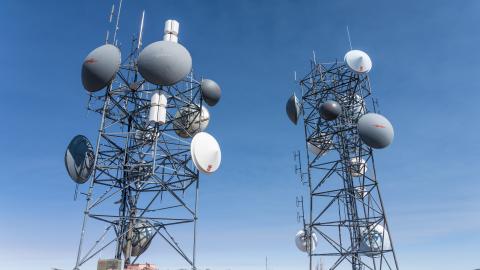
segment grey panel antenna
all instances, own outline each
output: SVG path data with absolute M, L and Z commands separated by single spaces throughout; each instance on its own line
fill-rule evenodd
M 166 41 L 157 41 L 147 46 L 140 54 L 138 60 L 138 70 L 145 80 L 153 84 L 168 86 L 175 84 L 185 78 L 191 70 L 192 66 L 192 59 L 190 54 L 187 49 L 178 43 Z
M 82 82 L 85 89 L 90 92 L 95 92 L 100 90 L 105 87 L 114 79 L 116 74 L 119 69 L 121 60 L 121 54 L 118 48 L 110 44 L 106 44 L 97 48 L 88 54 L 83 63 L 81 74 Z
M 219 85 L 214 81 L 209 79 L 203 79 L 201 83 L 201 91 L 205 102 L 210 106 L 214 106 L 217 104 L 221 97 L 221 89 Z

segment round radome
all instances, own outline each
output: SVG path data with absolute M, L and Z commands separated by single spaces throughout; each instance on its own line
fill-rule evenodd
M 221 89 L 219 85 L 214 81 L 209 79 L 203 79 L 200 86 L 202 96 L 204 100 L 209 106 L 213 106 L 217 104 L 221 97 Z
M 191 156 L 195 166 L 202 172 L 208 174 L 215 172 L 219 168 L 221 161 L 221 152 L 219 144 L 213 136 L 205 132 L 200 132 L 193 137 L 191 144 Z
M 298 249 L 303 252 L 309 252 L 310 246 L 312 252 L 315 250 L 317 245 L 318 239 L 315 233 L 313 231 L 311 236 L 310 237 L 310 241 L 307 239 L 305 231 L 302 229 L 303 230 L 298 231 L 295 237 L 295 243 Z
M 357 125 L 359 134 L 362 141 L 370 147 L 379 149 L 384 148 L 388 146 L 392 143 L 394 136 L 394 131 L 393 127 L 389 121 L 384 116 L 374 113 L 367 113 L 360 118 Z
M 99 47 L 89 53 L 82 64 L 82 69 L 81 73 L 82 83 L 85 89 L 90 92 L 96 92 L 107 86 L 114 78 L 120 67 L 121 59 L 121 52 L 115 45 L 107 44 Z
M 93 148 L 89 140 L 85 136 L 81 135 L 77 135 L 72 139 L 67 148 L 64 159 L 65 165 L 68 173 L 72 180 L 78 184 L 82 184 L 87 182 L 93 170 L 94 164 L 94 157 Z
M 158 41 L 149 45 L 139 54 L 138 61 L 138 70 L 145 80 L 153 84 L 168 86 L 173 85 L 185 78 L 191 70 L 192 66 L 192 59 L 190 54 L 187 49 L 180 44 L 168 41 Z
M 185 138 L 193 137 L 196 134 L 205 130 L 208 126 L 210 118 L 209 112 L 206 106 L 202 106 L 201 111 L 199 106 L 191 104 L 182 108 L 176 112 L 174 122 L 173 120 L 173 125 L 178 136 Z
M 331 100 L 328 100 L 320 105 L 320 114 L 322 118 L 328 121 L 334 120 L 342 113 L 342 109 L 339 103 L 335 101 Z
M 367 73 L 371 70 L 372 66 L 372 62 L 369 56 L 364 52 L 360 50 L 352 50 L 348 52 L 347 52 L 344 58 L 344 60 L 347 64 L 349 68 L 353 71 L 357 73 Z

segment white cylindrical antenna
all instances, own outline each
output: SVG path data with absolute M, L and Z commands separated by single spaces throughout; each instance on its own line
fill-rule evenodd
M 142 45 L 143 30 L 144 22 L 145 10 L 143 10 L 142 15 L 140 27 L 139 36 L 137 47 L 138 50 Z
M 149 113 L 149 121 L 161 124 L 165 124 L 166 122 L 166 114 L 167 99 L 165 95 L 160 93 L 160 91 L 155 91 L 151 99 L 151 105 Z
M 179 26 L 179 22 L 175 20 L 168 20 L 165 22 L 164 35 L 163 40 L 177 43 L 178 42 Z

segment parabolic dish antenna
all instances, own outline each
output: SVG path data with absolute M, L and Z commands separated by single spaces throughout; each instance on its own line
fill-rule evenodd
M 350 159 L 350 172 L 353 177 L 360 177 L 364 175 L 367 171 L 368 170 L 366 161 L 363 158 L 355 157 Z
M 296 125 L 298 121 L 299 117 L 301 113 L 301 107 L 299 102 L 295 94 L 293 94 L 288 100 L 286 104 L 286 112 L 290 120 Z
M 199 106 L 191 104 L 182 108 L 176 112 L 175 117 L 173 124 L 176 130 L 177 135 L 183 138 L 187 138 L 192 137 L 199 132 L 203 131 L 208 127 L 210 116 L 208 109 L 204 106 L 202 106 L 201 111 Z
M 200 86 L 202 95 L 204 100 L 209 106 L 213 106 L 217 104 L 221 97 L 221 89 L 219 85 L 214 81 L 209 79 L 203 79 Z
M 142 221 L 137 221 L 132 229 L 132 234 L 133 234 L 131 242 L 131 256 L 138 257 L 148 248 L 155 233 L 154 228 L 148 222 Z M 123 250 L 126 254 L 126 246 L 125 244 Z
M 372 62 L 369 56 L 364 52 L 360 50 L 352 50 L 348 52 L 347 52 L 344 58 L 344 60 L 352 71 L 359 73 L 367 73 L 371 70 L 372 66 Z
M 333 145 L 333 142 L 332 137 L 333 136 L 322 133 L 321 134 L 308 140 L 307 145 L 309 151 L 314 154 L 318 156 L 319 155 L 321 156 L 325 154 L 330 150 Z
M 208 174 L 215 172 L 219 168 L 221 161 L 221 152 L 220 147 L 218 143 L 214 137 L 209 134 L 205 132 L 200 132 L 193 137 L 191 144 L 191 155 L 195 166 L 202 172 Z
M 364 115 L 359 119 L 357 127 L 360 137 L 364 143 L 373 148 L 381 149 L 386 147 L 392 143 L 394 136 L 394 131 L 392 126 L 388 119 L 381 115 L 374 113 L 369 113 Z
M 303 252 L 309 252 L 311 246 L 311 251 L 313 252 L 316 248 L 318 240 L 318 239 L 314 231 L 308 240 L 305 232 L 302 228 L 302 230 L 298 231 L 295 237 L 295 243 L 298 249 Z
M 191 70 L 192 66 L 192 59 L 190 54 L 187 49 L 178 43 L 167 41 L 158 41 L 149 45 L 139 54 L 138 61 L 138 70 L 145 80 L 153 84 L 168 86 L 173 85 L 185 78 Z
M 322 118 L 328 121 L 330 121 L 334 120 L 342 113 L 342 109 L 339 103 L 335 101 L 331 100 L 328 100 L 320 105 L 320 114 Z
M 81 135 L 77 135 L 72 139 L 67 148 L 64 159 L 66 168 L 69 175 L 74 182 L 81 184 L 87 182 L 93 170 L 94 162 L 94 155 L 92 146 L 89 140 L 85 136 Z
M 378 224 L 376 225 L 372 225 L 367 228 L 363 228 L 361 231 L 362 240 L 360 244 L 360 251 L 366 255 L 372 257 L 380 253 L 385 250 L 391 250 L 391 244 L 388 232 L 382 225 Z
M 95 92 L 100 90 L 109 84 L 114 79 L 116 74 L 120 67 L 121 57 L 121 52 L 115 45 L 107 44 L 99 47 L 89 53 L 83 62 L 81 74 L 82 82 L 85 89 L 90 92 Z

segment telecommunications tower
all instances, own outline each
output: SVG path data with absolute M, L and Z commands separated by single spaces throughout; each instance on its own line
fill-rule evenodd
M 179 23 L 174 20 L 166 20 L 163 39 L 142 48 L 143 29 L 145 12 L 143 12 L 138 37 L 133 39 L 123 58 L 117 36 L 122 0 L 116 11 L 113 6 L 110 23 L 116 12 L 116 23 L 112 36 L 108 31 L 105 43 L 88 54 L 82 65 L 82 82 L 89 95 L 88 110 L 99 115 L 100 122 L 95 146 L 85 136 L 77 135 L 70 143 L 65 154 L 65 164 L 70 177 L 78 184 L 88 183 L 88 187 L 79 191 L 87 198 L 77 256 L 74 270 L 80 269 L 88 261 L 106 256 L 107 260 L 98 260 L 98 269 L 139 269 L 138 262 L 153 242 L 163 241 L 163 246 L 170 248 L 178 255 L 188 268 L 196 269 L 196 233 L 199 186 L 199 172 L 210 174 L 218 169 L 221 159 L 220 148 L 215 138 L 205 132 L 210 120 L 210 115 L 206 105 L 213 106 L 220 100 L 221 90 L 217 83 L 209 79 L 196 80 L 192 72 L 192 59 L 187 49 L 178 43 Z M 161 253 L 154 256 L 166 262 Z
M 310 270 L 314 259 L 319 258 L 323 261 L 325 269 L 350 269 L 354 270 L 375 269 L 399 269 L 379 188 L 379 180 L 376 173 L 373 148 L 386 148 L 393 140 L 393 127 L 387 119 L 376 112 L 376 102 L 372 97 L 368 74 L 372 66 L 372 62 L 367 54 L 358 50 L 351 50 L 345 56 L 344 62 L 318 63 L 313 59 L 310 65 L 310 71 L 299 83 L 302 93 L 300 100 L 294 94 L 289 98 L 286 108 L 290 120 L 295 124 L 302 118 L 305 136 L 306 160 L 303 165 L 300 159 L 300 153 L 296 153 L 296 173 L 300 174 L 302 181 L 308 188 L 308 202 L 298 198 L 297 205 L 302 209 L 298 219 L 303 221 L 303 228 L 297 234 L 295 240 L 297 247 L 302 251 L 308 253 Z M 307 171 L 302 171 L 302 164 Z

